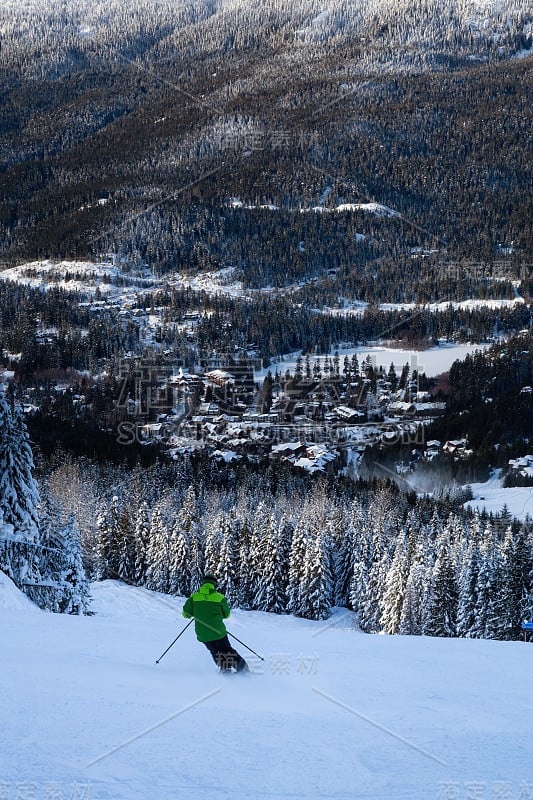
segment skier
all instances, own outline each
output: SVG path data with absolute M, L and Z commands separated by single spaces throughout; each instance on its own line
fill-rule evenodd
M 200 589 L 188 598 L 183 609 L 183 616 L 188 619 L 195 617 L 195 630 L 198 641 L 202 642 L 210 652 L 217 666 L 224 672 L 235 671 L 240 672 L 249 670 L 247 663 L 231 645 L 228 639 L 226 628 L 223 621 L 230 616 L 230 608 L 224 595 L 216 591 L 217 581 L 216 577 L 211 574 L 206 574 L 203 579 Z

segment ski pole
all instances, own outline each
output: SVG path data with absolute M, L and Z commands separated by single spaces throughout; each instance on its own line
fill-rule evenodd
M 185 631 L 192 623 L 194 620 L 194 618 L 192 618 L 178 635 L 173 641 L 167 648 L 155 663 L 158 664 L 160 661 L 166 654 Z
M 248 646 L 234 635 L 228 631 L 228 635 L 235 639 L 238 642 L 263 661 L 264 661 L 264 658 L 257 653 Z

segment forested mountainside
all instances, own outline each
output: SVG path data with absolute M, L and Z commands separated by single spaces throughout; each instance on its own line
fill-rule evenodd
M 472 270 L 464 261 L 488 264 L 505 260 L 505 268 L 490 273 L 528 282 L 532 237 L 530 150 L 532 60 L 529 56 L 533 16 L 526 2 L 368 2 L 297 3 L 193 2 L 178 8 L 165 2 L 114 3 L 103 7 L 83 2 L 59 7 L 50 3 L 4 4 L 0 13 L 2 86 L 0 123 L 2 200 L 0 205 L 1 257 L 6 261 L 45 257 L 95 256 L 113 249 L 131 262 L 146 261 L 159 272 L 235 267 L 247 286 L 282 286 L 313 277 L 325 282 L 330 295 L 370 296 L 378 285 L 381 300 L 422 302 L 442 292 L 442 263 L 446 261 L 447 299 L 457 297 L 472 281 Z
M 524 333 L 494 345 L 486 352 L 478 352 L 452 364 L 449 376 L 450 388 L 446 414 L 430 426 L 428 435 L 445 441 L 465 436 L 475 452 L 478 463 L 507 467 L 510 457 L 530 452 L 532 444 L 533 380 L 533 339 L 530 333 Z

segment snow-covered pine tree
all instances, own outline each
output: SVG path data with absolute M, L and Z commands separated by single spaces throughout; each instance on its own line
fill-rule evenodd
M 169 556 L 170 560 L 169 571 L 169 590 L 171 594 L 175 594 L 183 596 L 189 596 L 191 583 L 189 570 L 190 560 L 189 543 L 187 534 L 183 529 L 181 522 L 181 516 L 179 515 L 174 519 L 171 532 L 169 547 Z
M 391 563 L 391 559 L 386 544 L 384 532 L 380 527 L 375 527 L 372 534 L 373 544 L 373 563 L 368 571 L 360 603 L 359 616 L 359 622 L 362 629 L 366 632 L 378 632 L 380 628 L 380 601 L 385 589 L 386 579 Z
M 134 570 L 134 580 L 137 585 L 145 585 L 146 581 L 147 567 L 147 555 L 150 532 L 150 513 L 147 501 L 143 501 L 139 506 L 135 520 L 134 537 L 135 565 Z
M 266 552 L 268 532 L 274 523 L 271 508 L 265 501 L 261 500 L 258 504 L 253 515 L 251 531 L 249 558 L 249 564 L 252 596 L 251 601 L 251 608 L 258 609 L 258 605 L 260 594 L 260 586 L 264 583 L 264 579 L 266 560 Z
M 480 563 L 481 559 L 478 542 L 474 539 L 463 555 L 459 576 L 458 586 L 459 590 L 457 624 L 457 635 L 463 637 L 470 637 L 474 635 L 476 619 L 477 590 L 479 578 Z
M 306 511 L 306 507 L 304 505 L 304 511 L 298 519 L 295 526 L 292 540 L 289 561 L 288 602 L 287 606 L 288 612 L 297 616 L 301 615 L 302 609 L 302 586 L 304 578 L 306 566 L 306 555 L 308 547 L 308 540 L 310 536 Z
M 409 537 L 408 531 L 404 529 L 399 534 L 393 559 L 385 581 L 385 589 L 380 601 L 381 616 L 380 623 L 383 631 L 388 634 L 395 634 L 399 632 L 406 585 L 410 570 Z
M 285 613 L 287 604 L 286 599 L 286 574 L 284 568 L 279 529 L 272 514 L 269 514 L 265 522 L 262 534 L 264 542 L 263 554 L 264 561 L 255 594 L 254 607 L 260 610 L 278 613 Z
M 96 580 L 114 579 L 118 578 L 120 550 L 119 529 L 120 507 L 119 497 L 114 495 L 108 508 L 103 508 L 97 518 L 97 528 L 94 559 Z
M 96 580 L 111 579 L 116 579 L 120 577 L 120 558 L 125 556 L 122 541 L 125 535 L 121 522 L 122 512 L 120 498 L 114 494 L 108 507 L 102 510 L 97 519 L 96 558 Z
M 16 534 L 32 537 L 36 535 L 39 522 L 37 511 L 40 499 L 37 483 L 33 476 L 34 463 L 26 427 L 21 410 L 16 406 L 11 407 L 5 396 L 2 385 L 0 385 L 0 508 L 3 513 L 4 524 L 12 525 Z
M 39 588 L 34 587 L 31 592 L 32 599 L 36 602 L 54 612 L 61 612 L 61 606 L 62 592 L 60 586 L 60 575 L 63 564 L 63 554 L 62 549 L 64 545 L 63 532 L 66 522 L 65 514 L 59 502 L 53 499 L 49 490 L 48 483 L 43 483 L 40 494 L 41 500 L 39 508 L 40 547 L 39 552 L 39 571 L 41 579 Z
M 492 543 L 492 548 L 493 552 L 490 585 L 490 595 L 488 604 L 486 625 L 484 634 L 485 638 L 496 639 L 504 639 L 506 622 L 505 615 L 505 597 L 504 593 L 505 581 L 505 565 L 501 546 L 493 534 Z
M 353 574 L 354 544 L 354 539 L 358 524 L 357 514 L 352 506 L 349 525 L 341 525 L 342 511 L 339 515 L 339 519 L 332 536 L 332 549 L 334 584 L 334 604 L 341 607 L 345 607 L 349 604 L 350 596 L 350 587 Z
M 251 558 L 251 530 L 248 519 L 246 518 L 239 520 L 239 539 L 238 544 L 239 574 L 239 590 L 238 603 L 239 607 L 249 609 L 251 608 L 254 595 L 254 577 L 252 573 Z
M 70 513 L 61 532 L 62 546 L 61 550 L 62 554 L 58 579 L 59 579 L 60 598 L 59 603 L 61 612 L 71 614 L 81 614 L 86 612 L 89 604 L 89 585 L 84 570 L 82 558 L 82 551 L 79 532 L 74 514 Z
M 368 516 L 364 510 L 361 508 L 357 515 L 358 522 L 356 528 L 353 533 L 354 538 L 352 546 L 353 554 L 353 565 L 349 593 L 349 605 L 359 616 L 362 610 L 363 605 L 363 601 L 367 591 L 367 583 L 370 569 L 374 559 L 373 539 L 368 522 Z
M 8 574 L 20 588 L 33 586 L 39 582 L 41 578 L 39 571 L 40 552 L 38 507 L 40 500 L 37 484 L 33 476 L 33 458 L 26 427 L 21 410 L 9 402 L 5 395 L 4 387 L 0 383 L 0 515 L 2 519 L 3 538 L 0 544 L 0 568 Z
M 456 571 L 449 540 L 450 530 L 447 526 L 439 537 L 436 546 L 436 559 L 431 578 L 427 609 L 424 622 L 424 633 L 433 636 L 455 636 L 457 627 L 458 588 Z
M 103 509 L 97 518 L 97 527 L 94 556 L 93 560 L 95 573 L 94 571 L 94 580 L 104 580 L 111 576 L 109 569 L 108 564 L 112 549 L 115 544 L 112 539 L 109 515 L 107 510 Z
M 180 512 L 181 527 L 187 537 L 189 546 L 189 563 L 188 567 L 190 578 L 190 583 L 189 592 L 195 591 L 199 586 L 205 570 L 204 533 L 200 519 L 196 494 L 192 485 L 187 490 L 186 497 Z
M 114 496 L 109 509 L 109 517 L 111 536 L 114 543 L 108 562 L 108 569 L 111 577 L 123 580 L 128 583 L 133 580 L 135 572 L 135 545 L 132 526 L 126 503 L 119 500 L 118 496 Z
M 289 579 L 289 563 L 292 540 L 294 532 L 294 520 L 285 511 L 281 515 L 277 524 L 277 544 L 278 560 L 283 578 L 283 589 L 285 606 L 284 607 L 283 613 L 287 613 L 287 609 L 288 599 L 287 595 Z
M 471 631 L 471 636 L 475 638 L 486 638 L 489 627 L 491 628 L 493 623 L 489 626 L 489 613 L 492 596 L 497 580 L 497 557 L 496 550 L 497 546 L 492 525 L 488 523 L 485 529 L 479 551 L 479 566 L 475 594 L 476 601 L 474 614 L 475 618 Z
M 118 560 L 117 577 L 127 583 L 133 583 L 135 576 L 135 540 L 133 535 L 129 531 L 125 530 L 121 524 L 119 531 L 119 547 Z M 121 523 L 124 521 L 122 517 Z
M 169 571 L 170 561 L 169 554 L 170 526 L 168 516 L 162 504 L 158 503 L 153 510 L 151 519 L 149 541 L 147 552 L 147 587 L 155 591 L 169 593 Z
M 504 567 L 502 593 L 503 617 L 501 625 L 501 638 L 510 639 L 518 639 L 521 635 L 521 623 L 526 619 L 533 621 L 529 614 L 533 612 L 527 610 L 527 599 L 533 587 L 530 577 L 530 573 L 533 569 L 533 552 L 528 543 L 526 532 L 521 526 L 516 531 L 512 524 L 506 530 L 503 548 Z
M 265 611 L 265 597 L 267 589 L 267 579 L 266 575 L 269 555 L 268 550 L 269 540 L 272 545 L 273 534 L 275 523 L 272 513 L 265 503 L 261 501 L 253 518 L 252 541 L 253 592 L 252 609 Z
M 317 528 L 307 540 L 307 548 L 305 560 L 305 567 L 300 596 L 300 615 L 315 620 L 327 619 L 331 610 L 333 590 L 333 579 L 330 569 L 330 559 L 329 544 L 327 533 L 321 528 Z
M 224 515 L 221 522 L 221 542 L 219 562 L 216 571 L 221 589 L 230 605 L 238 605 L 239 595 L 238 541 L 239 531 L 238 520 L 230 513 Z
M 522 622 L 526 621 L 533 622 L 533 531 L 530 526 L 529 534 L 527 538 L 527 548 L 529 552 L 531 567 L 528 574 L 521 605 L 521 620 Z
M 405 587 L 404 598 L 400 618 L 399 633 L 405 635 L 422 635 L 424 620 L 424 612 L 426 607 L 429 590 L 429 571 L 426 560 L 427 549 L 421 543 L 415 552 L 410 568 Z
M 216 574 L 220 560 L 222 536 L 222 532 L 224 521 L 224 512 L 219 512 L 208 524 L 205 540 L 205 572 Z
M 89 600 L 89 589 L 82 558 L 82 551 L 79 532 L 74 513 L 66 514 L 58 501 L 51 496 L 48 484 L 44 483 L 41 493 L 41 503 L 39 509 L 40 521 L 39 572 L 42 578 L 35 586 L 31 587 L 30 597 L 42 606 L 59 613 L 79 614 L 87 612 Z

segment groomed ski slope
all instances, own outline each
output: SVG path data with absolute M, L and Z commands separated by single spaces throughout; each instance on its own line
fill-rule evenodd
M 157 667 L 155 661 L 183 626 L 180 600 L 111 582 L 93 585 L 93 617 L 56 616 L 36 609 L 0 572 L 0 637 L 2 644 L 0 754 L 1 798 L 120 800 L 280 800 L 431 799 L 502 797 L 523 800 L 533 797 L 531 721 L 533 708 L 533 644 L 365 635 L 353 628 L 353 615 L 339 609 L 327 624 L 242 610 L 233 613 L 228 629 L 266 656 L 263 666 L 253 660 L 251 675 L 218 676 L 208 654 L 189 629 Z

